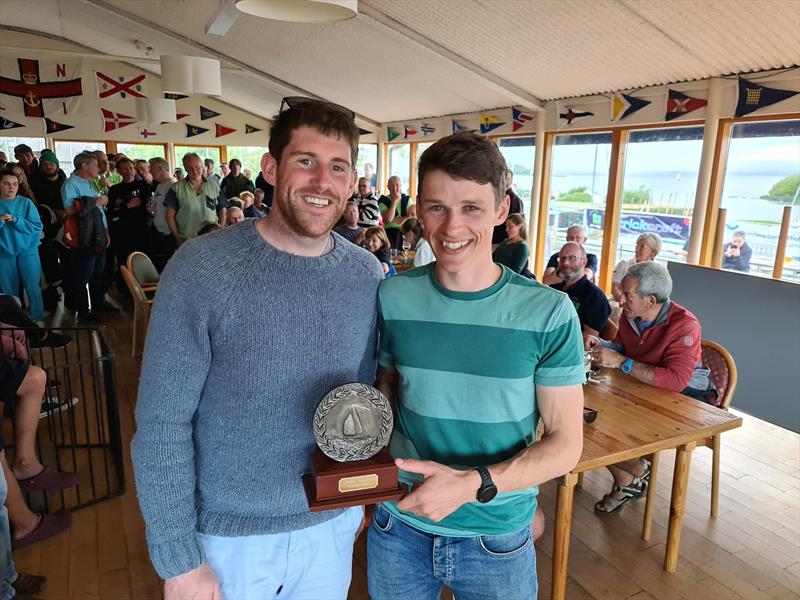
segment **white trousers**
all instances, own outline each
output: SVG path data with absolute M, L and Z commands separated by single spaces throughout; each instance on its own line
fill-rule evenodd
M 352 507 L 336 518 L 312 527 L 287 533 L 238 537 L 221 537 L 198 533 L 197 538 L 204 552 L 207 561 L 220 582 L 223 600 L 345 600 L 350 587 L 354 538 L 363 517 L 363 507 Z

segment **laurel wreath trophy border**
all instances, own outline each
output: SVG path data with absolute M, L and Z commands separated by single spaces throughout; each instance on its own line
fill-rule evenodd
M 391 407 L 385 395 L 376 388 L 365 384 L 345 384 L 334 389 L 325 396 L 316 409 L 313 420 L 313 432 L 318 445 L 325 455 L 339 462 L 345 462 L 368 459 L 378 453 L 382 448 L 388 444 L 393 428 L 393 416 Z M 380 412 L 381 420 L 379 433 L 372 441 L 354 450 L 329 438 L 325 432 L 325 424 L 327 415 L 332 407 L 341 400 L 354 395 L 368 401 Z

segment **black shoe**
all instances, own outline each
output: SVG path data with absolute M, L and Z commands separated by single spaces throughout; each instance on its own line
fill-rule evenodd
M 58 333 L 54 331 L 47 331 L 40 335 L 40 339 L 30 339 L 30 346 L 36 348 L 44 347 L 59 348 L 65 347 L 71 343 L 71 337 L 67 335 Z
M 76 319 L 76 322 L 80 324 L 95 325 L 99 323 L 99 319 L 91 312 L 87 311 L 78 311 Z
M 92 313 L 97 314 L 119 314 L 119 310 L 108 302 L 104 301 L 96 306 L 92 306 Z

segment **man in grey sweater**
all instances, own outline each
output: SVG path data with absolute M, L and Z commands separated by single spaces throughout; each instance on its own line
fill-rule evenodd
M 131 446 L 137 487 L 152 563 L 165 580 L 165 600 L 184 598 L 210 599 L 271 598 L 345 598 L 349 587 L 353 541 L 362 517 L 361 507 L 311 514 L 300 479 L 315 448 L 311 422 L 316 405 L 330 389 L 351 381 L 373 383 L 376 369 L 376 298 L 382 272 L 374 256 L 332 233 L 354 184 L 359 135 L 351 112 L 335 105 L 295 97 L 276 118 L 261 171 L 275 188 L 273 211 L 264 219 L 246 222 L 187 243 L 171 259 L 160 282 L 145 349 L 136 415 L 138 430 Z M 270 310 L 252 311 L 254 302 Z

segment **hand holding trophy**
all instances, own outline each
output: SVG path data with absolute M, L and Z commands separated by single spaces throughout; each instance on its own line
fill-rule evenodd
M 398 470 L 386 447 L 393 429 L 392 409 L 386 397 L 374 387 L 359 383 L 351 383 L 337 387 L 326 395 L 317 407 L 313 421 L 314 436 L 320 449 L 310 456 L 311 472 L 302 476 L 311 512 L 369 504 L 398 499 L 406 493 L 399 486 L 397 476 Z

